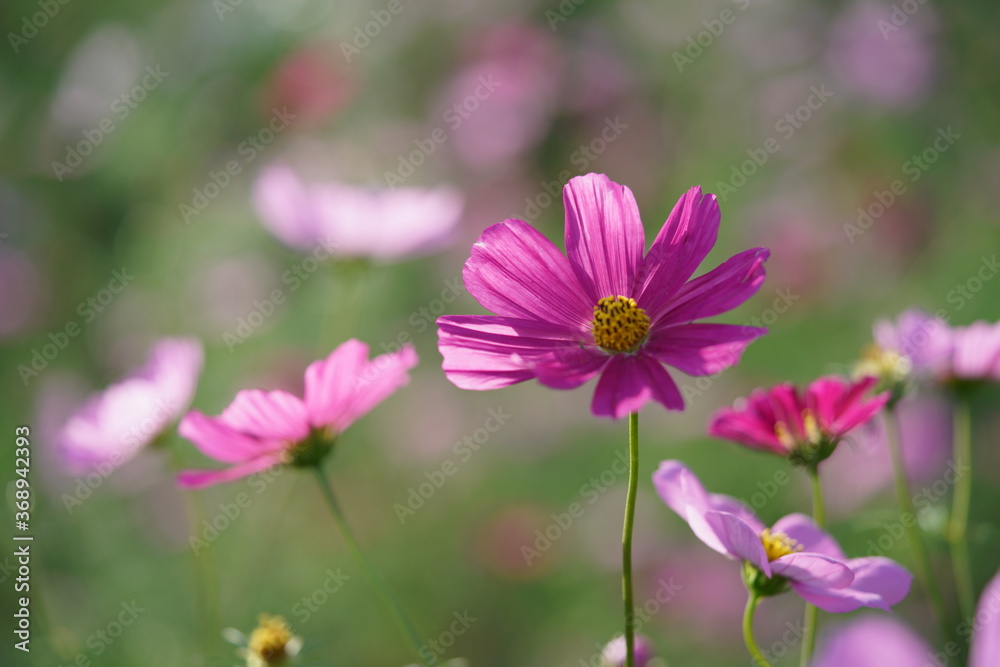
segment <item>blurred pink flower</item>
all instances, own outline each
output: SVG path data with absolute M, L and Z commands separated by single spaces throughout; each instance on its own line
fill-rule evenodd
M 761 247 L 739 253 L 708 273 L 691 280 L 691 276 L 715 244 L 721 214 L 714 195 L 703 194 L 697 186 L 682 195 L 645 257 L 645 234 L 632 191 L 599 173 L 572 178 L 563 191 L 566 210 L 566 256 L 529 224 L 512 218 L 488 228 L 474 245 L 463 274 L 467 289 L 483 306 L 498 315 L 439 317 L 439 346 L 446 376 L 460 388 L 474 390 L 496 389 L 535 378 L 555 389 L 573 389 L 599 375 L 591 409 L 594 414 L 618 419 L 654 400 L 669 409 L 683 410 L 684 402 L 677 385 L 663 366 L 670 365 L 689 375 L 710 375 L 737 363 L 746 346 L 766 331 L 762 328 L 695 321 L 731 310 L 751 297 L 762 285 L 768 251 Z
M 196 338 L 168 339 L 160 340 L 154 345 L 144 366 L 128 377 L 92 397 L 69 418 L 57 436 L 56 449 L 64 465 L 72 472 L 88 471 L 95 465 L 117 467 L 134 456 L 142 448 L 150 444 L 186 410 L 195 392 L 203 361 L 202 345 Z
M 911 309 L 902 313 L 895 322 L 883 319 L 876 322 L 873 329 L 875 343 L 883 350 L 893 352 L 903 357 L 910 367 L 907 371 L 911 371 L 918 376 L 925 375 L 940 376 L 946 372 L 951 349 L 952 339 L 947 323 L 938 317 L 932 316 L 918 309 Z
M 182 420 L 179 429 L 180 434 L 193 442 L 205 455 L 233 466 L 222 470 L 184 471 L 177 478 L 182 487 L 197 488 L 234 480 L 279 464 L 314 465 L 330 452 L 338 435 L 409 381 L 408 371 L 419 361 L 411 345 L 405 346 L 397 353 L 382 355 L 370 360 L 368 345 L 352 339 L 342 344 L 325 359 L 314 362 L 306 369 L 304 399 L 282 391 L 243 390 L 219 417 L 209 417 L 198 411 L 189 412 Z
M 617 636 L 607 644 L 602 652 L 602 667 L 624 667 L 626 663 L 626 642 L 624 636 Z M 644 636 L 636 635 L 633 642 L 634 652 L 634 667 L 644 667 L 656 656 L 649 640 Z
M 734 408 L 723 408 L 716 412 L 709 426 L 709 435 L 730 440 L 751 448 L 784 456 L 795 455 L 809 456 L 819 454 L 821 460 L 830 453 L 843 436 L 878 413 L 889 399 L 888 392 L 872 397 L 865 396 L 878 380 L 868 377 L 854 382 L 831 376 L 813 381 L 802 393 L 790 382 L 768 389 L 758 389 Z
M 765 527 L 751 510 L 735 498 L 719 494 L 709 494 L 690 470 L 678 461 L 663 461 L 653 476 L 654 484 L 663 501 L 687 523 L 698 538 L 714 551 L 752 566 L 755 573 L 748 586 L 754 586 L 756 594 L 771 595 L 784 590 L 784 586 L 773 586 L 784 582 L 804 600 L 828 612 L 845 613 L 865 606 L 886 610 L 905 599 L 913 578 L 907 570 L 890 559 L 879 557 L 847 559 L 834 538 L 817 526 L 809 516 L 792 514 L 779 519 L 772 528 Z
M 1000 322 L 992 323 L 977 321 L 967 326 L 949 327 L 944 320 L 918 310 L 908 310 L 899 317 L 896 323 L 881 321 L 875 325 L 875 340 L 880 347 L 901 354 L 909 360 L 916 374 L 930 375 L 941 381 L 962 380 L 1000 381 Z
M 838 81 L 834 87 L 873 105 L 893 109 L 908 109 L 920 102 L 930 91 L 935 63 L 935 52 L 932 35 L 937 22 L 933 7 L 927 4 L 919 5 L 919 11 L 911 15 L 904 14 L 897 4 L 891 5 L 878 1 L 860 0 L 849 5 L 837 19 L 830 31 L 827 61 Z
M 389 262 L 439 249 L 450 241 L 462 210 L 463 198 L 455 188 L 443 186 L 434 189 L 402 188 L 391 190 L 371 190 L 333 182 L 306 185 L 290 166 L 274 165 L 263 169 L 254 186 L 254 205 L 265 226 L 278 238 L 289 246 L 304 251 L 325 251 L 338 258 L 368 258 L 378 261 Z
M 824 463 L 823 473 L 827 486 L 837 492 L 829 494 L 828 503 L 831 509 L 843 513 L 853 512 L 873 496 L 892 484 L 892 469 L 883 420 L 876 419 L 851 432 L 837 454 Z M 930 481 L 942 471 L 950 457 L 952 432 L 950 406 L 940 396 L 920 395 L 902 399 L 895 407 L 898 420 L 904 467 L 911 482 L 921 483 Z
M 811 663 L 811 667 L 921 667 L 942 664 L 935 656 L 935 651 L 922 637 L 898 620 L 882 617 L 865 617 L 840 626 L 822 642 Z M 996 667 L 1000 662 L 1000 614 L 996 613 L 1000 605 L 1000 573 L 994 577 L 981 594 L 975 616 L 958 626 L 972 632 L 968 667 Z
M 477 55 L 473 61 L 461 69 L 444 92 L 440 104 L 444 109 L 444 119 L 452 133 L 456 150 L 461 160 L 472 167 L 487 167 L 516 158 L 535 145 L 543 138 L 550 125 L 556 106 L 562 62 L 556 43 L 545 30 L 525 24 L 511 24 L 494 28 L 477 38 L 474 45 Z
M 992 323 L 977 321 L 969 326 L 951 328 L 951 352 L 946 374 L 950 379 L 963 380 L 983 380 L 1000 383 L 1000 322 Z
M 43 276 L 30 256 L 13 247 L 0 247 L 0 283 L 3 287 L 0 291 L 0 338 L 13 337 L 21 334 L 33 324 L 47 300 L 47 291 Z
M 352 98 L 356 88 L 354 79 L 345 68 L 336 63 L 342 62 L 340 54 L 331 55 L 318 48 L 308 48 L 293 53 L 280 63 L 266 89 L 266 109 L 287 107 L 291 113 L 295 115 L 296 125 L 300 127 L 319 124 L 328 120 Z

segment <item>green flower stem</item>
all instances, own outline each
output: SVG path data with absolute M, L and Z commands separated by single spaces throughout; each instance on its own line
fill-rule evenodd
M 972 476 L 971 418 L 968 400 L 961 396 L 956 399 L 954 411 L 954 467 L 956 471 L 967 470 L 966 474 L 959 472 L 955 485 L 948 537 L 951 548 L 952 563 L 961 612 L 964 618 L 971 618 L 974 612 L 974 597 L 967 534 L 968 518 L 971 498 Z
M 751 592 L 749 595 L 743 619 L 743 633 L 744 641 L 749 652 L 759 667 L 771 667 L 771 665 L 761 652 L 757 645 L 753 635 L 753 621 L 756 608 L 760 599 L 760 597 Z
M 934 608 L 936 616 L 942 631 L 942 638 L 947 640 L 951 633 L 942 596 L 932 572 L 928 553 L 916 519 L 916 512 L 907 478 L 903 460 L 898 415 L 894 407 L 888 407 L 884 417 L 888 446 L 892 462 L 896 494 L 900 510 L 904 517 L 909 516 L 910 520 L 904 520 L 903 523 L 914 559 L 916 575 Z
M 806 667 L 810 662 L 815 646 L 818 617 L 818 610 L 814 605 L 807 603 L 805 607 L 804 618 L 804 632 L 800 663 L 800 667 Z M 811 481 L 813 501 L 813 518 L 817 525 L 822 528 L 825 526 L 825 507 L 823 497 L 822 486 L 817 463 L 806 467 Z
M 423 656 L 424 642 L 396 596 L 382 577 L 368 563 L 361 550 L 346 520 L 327 479 L 320 466 L 316 465 L 314 469 L 319 486 L 344 539 L 357 562 L 372 586 L 382 598 L 386 605 L 391 608 L 401 629 L 413 646 L 422 664 L 431 665 Z
M 632 412 L 629 417 L 629 474 L 627 498 L 624 521 L 622 543 L 622 586 L 625 621 L 626 667 L 634 667 L 635 662 L 634 647 L 634 636 L 635 632 L 632 575 L 632 538 L 637 490 L 639 457 L 638 446 L 638 412 Z
M 213 547 L 209 546 L 196 552 L 192 549 L 192 568 L 194 579 L 196 613 L 200 630 L 200 640 L 205 654 L 211 654 L 219 634 L 215 604 L 218 594 L 217 570 L 214 561 Z M 201 490 L 183 494 L 187 518 L 192 535 L 198 535 L 203 521 L 207 516 Z M 179 447 L 173 441 L 161 443 L 169 452 L 174 466 L 177 472 L 183 470 L 184 466 Z

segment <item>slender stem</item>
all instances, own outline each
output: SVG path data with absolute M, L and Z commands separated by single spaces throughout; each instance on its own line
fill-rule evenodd
M 818 610 L 814 605 L 807 603 L 805 607 L 804 618 L 804 628 L 803 641 L 800 662 L 800 667 L 805 667 L 809 664 L 815 647 L 816 633 L 818 622 Z M 811 481 L 813 501 L 813 519 L 820 528 L 825 527 L 825 507 L 823 498 L 822 487 L 817 465 L 812 465 L 806 468 Z
M 370 565 L 364 556 L 346 520 L 329 483 L 321 468 L 317 465 L 314 469 L 321 491 L 346 542 L 358 564 L 373 587 L 392 610 L 401 629 L 413 645 L 422 663 L 426 665 L 430 664 L 424 657 L 424 643 L 402 606 L 398 599 L 385 581 Z
M 825 506 L 823 498 L 822 487 L 817 467 L 813 466 L 808 469 L 812 487 L 813 513 L 813 519 L 820 528 L 825 527 Z
M 942 596 L 932 572 L 928 553 L 917 522 L 916 512 L 906 474 L 902 452 L 898 415 L 894 407 L 888 407 L 884 416 L 886 435 L 892 463 L 897 501 L 904 518 L 903 523 L 914 559 L 916 575 L 931 602 L 943 634 L 942 638 L 947 640 L 951 634 Z
M 213 547 L 209 545 L 198 552 L 192 551 L 192 567 L 194 579 L 196 613 L 200 630 L 202 647 L 206 654 L 211 654 L 218 634 L 215 605 L 217 594 L 217 572 L 214 561 Z M 207 518 L 201 490 L 183 494 L 187 518 L 191 535 L 198 535 L 201 527 L 202 520 Z M 178 447 L 172 442 L 167 442 L 162 445 L 168 450 L 177 473 L 185 467 Z
M 629 474 L 627 498 L 624 521 L 622 541 L 622 586 L 625 621 L 626 667 L 634 667 L 635 662 L 634 647 L 634 614 L 632 572 L 632 539 L 638 478 L 639 453 L 638 448 L 638 412 L 632 412 L 629 417 Z
M 743 635 L 746 646 L 751 655 L 759 667 L 772 667 L 758 647 L 753 635 L 753 621 L 756 608 L 760 599 L 759 597 L 751 593 L 748 598 L 743 619 Z
M 973 615 L 974 599 L 967 535 L 968 518 L 971 498 L 972 476 L 971 420 L 969 402 L 963 397 L 957 397 L 954 410 L 954 467 L 957 477 L 955 485 L 949 532 L 949 541 L 951 548 L 952 562 L 961 611 L 964 618 L 969 618 Z

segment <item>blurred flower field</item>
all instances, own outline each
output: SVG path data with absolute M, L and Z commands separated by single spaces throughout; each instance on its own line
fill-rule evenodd
M 630 562 L 636 665 L 962 666 L 1000 665 L 999 388 L 1000 43 L 990 34 L 1000 12 L 991 2 L 726 0 L 677 6 L 644 0 L 329 3 L 216 0 L 201 3 L 9 0 L 0 14 L 0 290 L 5 506 L 0 557 L 1 665 L 64 666 L 366 665 L 624 666 L 622 511 L 634 506 Z M 630 497 L 630 430 L 638 423 L 638 475 Z M 813 658 L 799 662 L 812 639 L 806 601 L 820 607 Z M 749 591 L 757 663 L 743 632 Z

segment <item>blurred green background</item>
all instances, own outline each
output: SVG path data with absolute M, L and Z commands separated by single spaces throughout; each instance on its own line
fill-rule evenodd
M 750 246 L 769 246 L 768 280 L 755 299 L 719 321 L 766 324 L 771 332 L 750 347 L 741 365 L 709 380 L 678 378 L 689 404 L 682 414 L 648 406 L 641 418 L 642 471 L 636 531 L 637 601 L 642 605 L 667 584 L 673 592 L 642 627 L 669 665 L 749 665 L 740 640 L 740 569 L 702 546 L 654 494 L 648 477 L 663 458 L 685 459 L 711 490 L 752 500 L 766 522 L 809 507 L 806 479 L 777 460 L 705 436 L 710 413 L 757 386 L 845 370 L 869 338 L 872 321 L 915 305 L 942 312 L 954 325 L 998 317 L 995 254 L 1000 236 L 1000 83 L 997 3 L 736 1 L 678 5 L 647 0 L 368 2 L 345 6 L 311 0 L 119 3 L 7 0 L 0 11 L 6 42 L 0 49 L 0 283 L 5 483 L 13 478 L 14 425 L 31 425 L 34 451 L 33 639 L 30 657 L 13 650 L 9 632 L 0 648 L 3 665 L 233 665 L 240 660 L 220 636 L 224 626 L 250 631 L 259 612 L 283 614 L 305 641 L 303 664 L 403 665 L 414 660 L 352 562 L 310 478 L 290 468 L 266 483 L 238 482 L 184 495 L 173 486 L 175 469 L 208 462 L 178 435 L 111 474 L 80 506 L 64 506 L 80 481 L 62 471 L 50 441 L 73 404 L 142 363 L 151 342 L 164 335 L 197 335 L 206 345 L 206 364 L 193 406 L 216 415 L 241 387 L 300 389 L 304 367 L 352 336 L 381 351 L 408 332 L 422 357 L 411 384 L 347 433 L 327 469 L 362 543 L 431 639 L 447 631 L 456 613 L 476 619 L 447 652 L 480 667 L 596 664 L 595 651 L 620 628 L 619 540 L 626 481 L 612 466 L 626 445 L 626 426 L 589 415 L 590 387 L 559 393 L 531 383 L 486 393 L 460 391 L 442 377 L 433 315 L 483 312 L 466 293 L 447 305 L 472 242 L 485 227 L 508 217 L 525 217 L 562 245 L 563 206 L 548 195 L 571 175 L 595 170 L 633 188 L 651 240 L 679 195 L 695 183 L 719 195 L 723 216 L 721 239 L 701 271 Z M 223 341 L 304 257 L 281 244 L 260 224 L 249 193 L 263 166 L 285 161 L 313 177 L 377 187 L 438 127 L 446 137 L 405 180 L 407 186 L 455 185 L 466 203 L 455 243 L 428 257 L 363 268 L 326 262 L 238 346 Z M 845 445 L 837 475 L 828 482 L 835 535 L 858 557 L 898 518 L 880 448 Z M 973 530 L 976 585 L 997 570 L 998 431 L 993 394 L 977 405 Z M 195 508 L 217 518 L 242 492 L 252 501 L 211 544 L 213 617 L 196 614 L 196 571 L 190 541 Z M 758 640 L 766 650 L 802 615 L 798 599 L 767 601 L 758 616 Z M 575 501 L 587 510 L 529 565 L 523 551 Z M 71 321 L 82 329 L 36 376 L 18 370 Z M 108 285 L 116 269 L 136 278 L 89 322 L 79 305 Z M 458 471 L 401 522 L 397 509 L 450 459 Z M 200 210 L 184 212 L 227 161 L 239 157 L 244 167 Z M 447 113 L 491 73 L 500 85 L 459 122 Z M 287 109 L 296 120 L 248 154 L 240 148 L 267 125 L 275 109 Z M 93 639 L 132 601 L 143 610 L 113 643 Z M 482 428 L 493 409 L 510 417 L 474 451 L 453 447 Z M 351 578 L 313 612 L 302 608 L 338 567 Z M 899 613 L 923 631 L 934 632 L 924 601 L 916 590 Z M 15 605 L 9 559 L 0 573 L 5 629 Z M 939 427 L 927 448 L 947 455 L 948 411 L 936 404 Z M 935 531 L 948 504 L 940 499 L 921 519 Z M 930 456 L 921 484 L 941 478 L 943 460 Z M 886 552 L 909 564 L 904 541 Z

